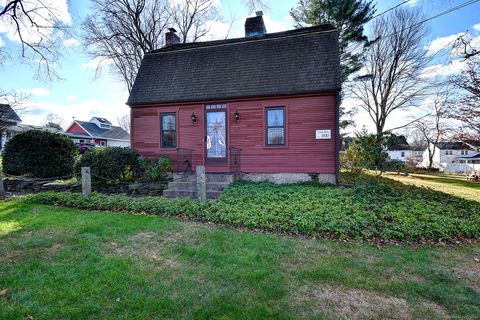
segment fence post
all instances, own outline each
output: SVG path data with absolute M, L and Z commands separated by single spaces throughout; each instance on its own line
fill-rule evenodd
M 83 167 L 81 168 L 82 180 L 82 192 L 84 196 L 89 197 L 91 194 L 91 176 L 90 167 Z
M 206 180 L 205 167 L 203 166 L 197 166 L 196 169 L 196 186 L 197 196 L 198 200 L 202 202 L 206 202 Z

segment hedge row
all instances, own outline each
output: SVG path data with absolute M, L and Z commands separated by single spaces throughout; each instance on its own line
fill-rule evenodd
M 32 203 L 49 204 L 91 210 L 125 211 L 166 216 L 179 216 L 204 221 L 281 233 L 298 234 L 331 238 L 369 240 L 413 242 L 449 241 L 480 238 L 480 203 L 463 199 L 432 190 L 390 182 L 374 183 L 370 182 L 360 183 L 354 188 L 347 188 L 309 184 L 285 185 L 277 185 L 265 183 L 237 182 L 225 190 L 221 198 L 217 201 L 204 204 L 192 199 L 169 199 L 161 197 L 131 198 L 124 196 L 111 196 L 96 194 L 89 198 L 84 198 L 81 194 L 65 193 L 46 193 L 27 196 L 24 201 Z

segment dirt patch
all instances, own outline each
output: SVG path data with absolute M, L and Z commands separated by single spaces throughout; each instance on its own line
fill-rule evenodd
M 480 293 L 480 263 L 475 261 L 472 261 L 474 262 L 464 264 L 463 266 L 459 267 L 453 269 L 453 274 L 459 279 L 461 279 L 465 281 L 478 292 Z
M 408 319 L 429 318 L 447 318 L 448 315 L 445 309 L 439 305 L 430 301 L 422 301 L 414 305 L 410 304 L 403 298 L 383 295 L 376 292 L 338 287 L 328 286 L 316 286 L 305 286 L 296 291 L 290 300 L 293 306 L 301 316 L 306 318 L 322 316 L 345 319 Z
M 480 293 L 480 246 L 474 246 L 472 251 L 467 253 L 442 251 L 438 253 L 436 263 L 444 268 L 450 275 L 456 279 L 463 281 L 475 290 Z
M 199 241 L 196 241 L 195 233 L 200 226 L 195 223 L 188 223 L 176 229 L 165 231 L 161 233 L 151 232 L 140 232 L 127 238 L 126 241 L 109 243 L 105 249 L 111 254 L 118 256 L 129 257 L 142 261 L 146 259 L 167 267 L 174 268 L 179 267 L 180 263 L 177 258 L 180 255 L 172 249 L 174 245 L 185 245 L 195 247 L 201 245 Z
M 62 247 L 62 245 L 60 243 L 56 243 L 46 248 L 46 252 L 49 254 L 54 254 L 58 249 Z
M 10 238 L 3 243 L 0 250 L 0 263 L 16 263 L 35 258 L 40 257 L 45 261 L 54 255 L 57 251 L 65 246 L 61 241 L 71 234 L 64 232 L 59 232 L 52 230 L 44 230 L 42 231 L 27 231 Z M 11 245 L 10 249 L 7 248 Z

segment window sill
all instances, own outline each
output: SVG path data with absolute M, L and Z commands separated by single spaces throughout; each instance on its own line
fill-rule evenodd
M 263 149 L 288 149 L 288 145 L 271 145 L 269 146 L 264 146 Z

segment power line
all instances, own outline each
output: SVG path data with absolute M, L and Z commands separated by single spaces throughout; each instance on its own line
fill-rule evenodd
M 398 4 L 397 5 L 387 9 L 387 10 L 384 11 L 374 16 L 370 19 L 370 21 L 377 18 L 378 17 L 389 12 L 390 11 L 391 11 L 401 6 L 402 5 L 407 3 L 411 1 L 412 0 L 408 0 L 404 1 Z
M 384 36 L 383 39 L 390 37 L 403 32 L 412 28 L 423 24 L 427 22 L 448 14 L 452 12 L 456 11 L 473 4 L 479 2 L 480 0 L 470 0 L 465 2 L 454 7 L 448 9 L 433 16 L 427 18 L 415 24 L 402 29 L 398 31 Z M 397 7 L 407 2 L 408 1 L 405 1 L 398 5 L 397 6 Z M 372 47 L 370 46 L 371 47 L 367 47 L 367 51 L 368 50 Z M 349 52 L 353 52 L 355 50 L 353 50 Z
M 475 3 L 480 1 L 480 0 L 469 0 L 455 7 L 453 7 L 421 21 L 415 24 L 402 29 L 394 33 L 385 36 L 385 38 L 388 37 L 392 36 L 415 27 L 423 24 L 427 22 L 435 19 L 450 13 L 461 9 Z

